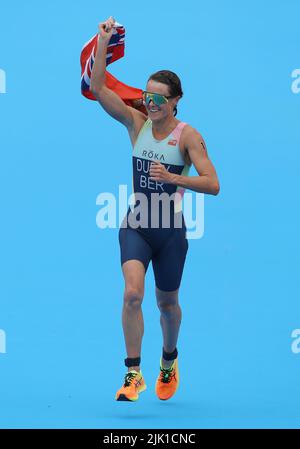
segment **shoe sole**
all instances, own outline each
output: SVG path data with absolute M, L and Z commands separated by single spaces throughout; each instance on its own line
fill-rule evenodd
M 120 401 L 126 401 L 133 402 L 137 401 L 139 396 L 137 394 L 137 397 L 129 399 L 125 394 L 120 394 L 118 398 L 115 400 Z M 146 385 L 145 385 L 139 390 L 138 394 L 146 390 Z

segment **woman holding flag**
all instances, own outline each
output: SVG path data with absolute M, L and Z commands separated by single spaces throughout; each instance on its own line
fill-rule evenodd
M 163 337 L 162 355 L 155 389 L 157 397 L 162 400 L 167 400 L 175 394 L 179 384 L 179 377 L 177 344 L 182 314 L 179 302 L 178 294 L 188 247 L 184 218 L 182 212 L 182 196 L 186 188 L 199 192 L 215 195 L 219 193 L 219 183 L 215 169 L 209 158 L 203 138 L 198 131 L 186 123 L 176 119 L 177 105 L 183 94 L 180 80 L 176 74 L 168 70 L 162 70 L 151 75 L 147 82 L 145 91 L 129 87 L 117 80 L 112 82 L 106 71 L 107 58 L 111 57 L 108 51 L 118 25 L 112 17 L 100 24 L 97 39 L 97 49 L 90 64 L 90 74 L 86 65 L 83 83 L 89 81 L 88 90 L 107 113 L 127 128 L 133 149 L 133 182 L 135 202 L 128 210 L 119 232 L 121 261 L 125 284 L 122 321 L 127 354 L 125 364 L 128 369 L 123 385 L 116 393 L 116 400 L 137 401 L 139 394 L 147 388 L 140 366 L 141 362 L 141 349 L 144 326 L 141 306 L 144 294 L 144 278 L 151 259 L 155 278 L 157 304 L 161 313 L 160 320 Z M 196 169 L 198 176 L 188 176 L 188 171 L 192 164 Z M 156 203 L 158 195 L 162 195 L 162 201 Z M 119 33 L 118 40 L 123 38 Z

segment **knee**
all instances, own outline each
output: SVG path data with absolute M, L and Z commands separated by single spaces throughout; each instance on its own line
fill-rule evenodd
M 130 308 L 139 308 L 141 305 L 143 298 L 143 294 L 142 290 L 136 287 L 130 286 L 129 286 L 125 288 L 124 297 L 124 306 Z
M 169 301 L 158 301 L 157 304 L 159 309 L 162 314 L 171 314 L 175 312 L 178 309 L 179 305 L 177 300 L 173 300 Z

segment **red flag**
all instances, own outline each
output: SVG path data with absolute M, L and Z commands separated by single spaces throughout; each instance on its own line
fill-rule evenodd
M 81 68 L 81 93 L 87 98 L 91 100 L 96 100 L 96 99 L 90 90 L 90 78 L 97 48 L 98 38 L 98 34 L 96 34 L 85 44 L 81 52 L 80 58 Z M 147 111 L 142 102 L 142 89 L 137 88 L 127 85 L 119 80 L 106 70 L 105 75 L 105 85 L 119 95 L 122 100 L 128 105 L 140 110 L 147 115 Z M 124 56 L 125 42 L 125 28 L 116 22 L 113 31 L 113 33 L 107 47 L 106 66 L 119 59 Z

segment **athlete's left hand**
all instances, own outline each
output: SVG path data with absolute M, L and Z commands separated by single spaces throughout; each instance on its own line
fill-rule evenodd
M 150 168 L 150 179 L 154 181 L 162 182 L 167 183 L 172 183 L 173 175 L 172 173 L 168 172 L 164 165 L 156 161 L 155 161 L 151 163 Z

